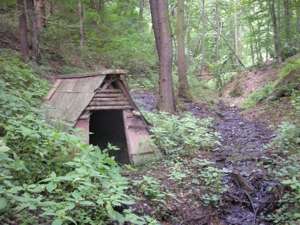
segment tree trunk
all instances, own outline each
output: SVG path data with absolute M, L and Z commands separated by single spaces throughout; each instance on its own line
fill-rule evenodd
M 280 34 L 279 34 L 277 21 L 275 7 L 275 0 L 268 0 L 269 8 L 270 13 L 272 22 L 273 30 L 274 47 L 275 51 L 275 57 L 278 62 L 281 62 L 281 53 Z
M 24 0 L 18 0 L 17 3 L 19 19 L 19 30 L 20 48 L 22 57 L 25 62 L 28 61 L 29 57 L 29 49 L 27 33 L 28 33 L 26 16 L 25 11 Z
M 178 0 L 177 5 L 177 48 L 178 54 L 177 58 L 178 76 L 179 80 L 178 93 L 178 97 L 187 98 L 185 99 L 190 99 L 189 88 L 187 77 L 187 69 L 185 51 L 185 28 L 184 7 L 184 0 Z
M 26 3 L 28 16 L 30 23 L 30 32 L 32 53 L 31 55 L 33 59 L 35 62 L 39 62 L 40 61 L 40 57 L 39 38 L 39 32 L 37 22 L 37 18 L 34 4 L 34 0 L 26 0 Z
M 201 45 L 201 52 L 200 71 L 200 76 L 202 76 L 202 71 L 205 64 L 206 56 L 206 48 L 205 42 L 206 38 L 207 20 L 207 18 L 205 8 L 205 0 L 201 0 L 201 12 L 200 12 L 202 19 L 202 24 Z
M 290 2 L 289 0 L 285 0 L 283 1 L 284 5 L 284 14 L 285 18 L 284 16 L 285 22 L 285 35 L 287 42 L 290 48 L 292 46 L 291 39 L 291 17 L 290 6 Z
M 221 35 L 221 24 L 219 12 L 219 4 L 218 0 L 216 0 L 215 3 L 215 20 L 216 24 L 215 28 L 216 26 L 215 43 L 215 62 L 218 62 L 219 58 L 219 43 Z
M 168 0 L 150 0 L 151 13 L 152 17 L 153 25 L 154 29 L 158 28 L 158 32 L 154 30 L 156 40 L 159 58 L 160 75 L 159 78 L 159 110 L 171 113 L 175 113 L 176 109 L 175 104 L 172 76 L 172 40 L 170 31 L 170 27 L 168 11 Z
M 160 57 L 160 37 L 159 28 L 158 11 L 158 4 L 157 0 L 149 0 L 151 13 L 152 23 L 153 30 L 155 38 L 156 48 L 159 59 Z
M 80 48 L 81 50 L 84 46 L 84 22 L 83 24 L 84 18 L 84 14 L 83 10 L 84 12 L 83 6 L 81 0 L 78 0 L 78 9 L 79 21 L 80 37 Z
M 45 0 L 35 0 L 36 19 L 37 21 L 37 29 L 40 31 L 45 27 L 46 23 L 46 9 L 45 4 L 46 4 Z
M 145 2 L 144 1 L 146 0 L 140 0 L 139 3 L 139 17 L 140 21 L 143 21 L 143 18 L 144 14 L 143 16 L 144 12 Z
M 240 54 L 241 52 L 240 47 L 241 49 L 240 36 L 240 17 L 239 12 L 237 8 L 238 3 L 239 5 L 239 0 L 235 0 L 234 5 L 235 5 L 234 22 L 234 46 L 236 57 L 237 55 L 240 59 L 241 58 Z M 239 62 L 237 58 L 235 58 L 236 64 L 239 65 Z
M 298 0 L 298 2 L 297 0 L 295 4 L 296 6 L 296 15 L 297 19 L 296 26 L 296 30 L 299 34 L 300 32 L 300 0 Z

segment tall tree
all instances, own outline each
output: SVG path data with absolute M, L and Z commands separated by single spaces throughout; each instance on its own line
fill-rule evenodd
M 284 11 L 285 27 L 285 35 L 288 45 L 290 46 L 292 45 L 291 40 L 292 33 L 291 32 L 291 17 L 290 4 L 290 0 L 285 0 L 283 1 L 284 7 Z
M 19 30 L 20 48 L 22 57 L 24 61 L 27 61 L 29 58 L 29 49 L 27 31 L 28 33 L 26 14 L 25 9 L 24 0 L 18 0 L 17 3 L 19 19 Z
M 241 58 L 240 53 L 241 49 L 240 36 L 240 17 L 238 8 L 239 2 L 239 0 L 235 0 L 234 3 L 234 36 L 234 47 L 236 56 L 238 56 L 238 58 Z M 236 64 L 238 65 L 239 63 L 237 58 L 235 58 L 236 60 Z
M 177 21 L 176 19 L 177 25 L 176 33 L 177 35 L 177 54 L 178 52 L 177 60 L 178 76 L 179 80 L 178 93 L 178 97 L 180 97 L 188 99 L 190 98 L 188 81 L 187 78 L 187 68 L 185 52 L 185 25 L 184 4 L 184 0 L 178 0 L 177 3 Z
M 150 2 L 150 7 L 152 22 L 152 26 L 155 38 L 156 48 L 159 59 L 160 57 L 160 39 L 159 26 L 158 9 L 158 4 L 156 0 L 149 0 Z
M 172 76 L 172 40 L 171 36 L 169 19 L 168 6 L 168 0 L 150 0 L 151 13 L 156 41 L 156 47 L 158 52 L 159 60 L 159 68 L 160 72 L 159 81 L 159 109 L 166 112 L 173 113 L 176 111 L 174 94 Z
M 142 22 L 144 15 L 144 10 L 145 4 L 145 0 L 139 0 L 139 18 Z
M 278 23 L 276 13 L 275 4 L 275 0 L 268 0 L 269 9 L 271 17 L 273 30 L 273 36 L 274 42 L 275 56 L 276 60 L 280 62 L 281 60 L 281 49 L 280 36 L 278 28 Z
M 34 2 L 34 0 L 25 0 L 26 2 L 26 10 L 27 14 L 28 22 L 30 22 L 30 30 L 31 44 L 32 53 L 31 54 L 32 57 L 35 62 L 39 62 L 40 60 L 41 55 L 40 54 L 39 31 L 37 21 L 37 17 Z
M 45 27 L 46 23 L 46 0 L 35 0 L 35 4 L 36 14 L 37 25 L 37 29 L 40 31 Z

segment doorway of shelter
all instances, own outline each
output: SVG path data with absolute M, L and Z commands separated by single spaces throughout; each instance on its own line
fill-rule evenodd
M 92 111 L 90 119 L 90 144 L 97 146 L 101 149 L 106 149 L 108 144 L 109 143 L 119 148 L 119 150 L 113 150 L 109 151 L 110 155 L 115 157 L 116 161 L 122 164 L 130 163 L 125 132 L 123 117 L 123 113 L 122 110 L 101 110 L 97 111 Z

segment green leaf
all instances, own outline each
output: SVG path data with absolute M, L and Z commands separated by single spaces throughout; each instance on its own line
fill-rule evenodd
M 4 210 L 5 208 L 6 210 L 8 203 L 7 205 L 7 200 L 4 198 L 0 198 L 0 211 Z
M 49 193 L 50 193 L 55 189 L 57 188 L 57 184 L 56 184 L 52 182 L 51 182 L 47 184 L 46 188 Z
M 57 218 L 52 222 L 52 225 L 62 225 L 63 223 L 63 221 L 61 219 Z

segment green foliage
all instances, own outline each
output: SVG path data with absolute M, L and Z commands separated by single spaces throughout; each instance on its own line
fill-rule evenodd
M 273 93 L 274 89 L 274 85 L 273 83 L 269 83 L 265 85 L 265 86 L 258 90 L 253 92 L 248 96 L 247 97 L 244 101 L 242 105 L 243 108 L 249 108 L 253 107 L 258 103 L 265 99 Z
M 147 112 L 145 114 L 147 118 L 153 125 L 151 129 L 152 135 L 156 145 L 167 155 L 178 154 L 188 154 L 200 149 L 208 150 L 218 143 L 218 134 L 212 130 L 212 119 L 210 118 L 200 120 L 189 113 L 179 116 L 171 115 L 167 113 L 151 113 Z
M 10 219 L 17 223 L 32 224 L 48 223 L 57 224 L 106 224 L 113 221 L 117 221 L 122 225 L 125 221 L 140 225 L 147 223 L 145 221 L 150 219 L 137 216 L 128 210 L 122 210 L 125 206 L 133 203 L 133 197 L 126 194 L 129 185 L 126 179 L 120 175 L 120 168 L 115 161 L 104 152 L 94 147 L 85 144 L 77 137 L 52 127 L 44 121 L 38 109 L 41 96 L 45 94 L 46 84 L 14 55 L 9 54 L 0 58 L 0 69 L 1 73 L 0 84 L 4 87 L 0 89 L 1 94 L 0 98 L 1 102 L 0 115 L 4 137 L 0 141 L 0 221 L 7 224 Z
M 8 51 L 1 51 L 0 58 L 0 102 L 1 108 L 0 119 L 0 123 L 6 123 L 9 118 L 22 116 L 22 115 L 36 110 L 32 107 L 39 104 L 41 97 L 45 95 L 47 90 L 47 82 L 42 80 L 38 79 L 36 73 L 35 75 L 28 65 L 24 64 L 18 56 Z
M 277 132 L 277 136 L 274 140 L 268 147 L 273 149 L 274 153 L 273 157 L 274 159 L 272 164 L 268 166 L 269 172 L 270 174 L 275 176 L 281 183 L 284 187 L 285 191 L 283 196 L 279 203 L 279 208 L 268 218 L 275 224 L 288 224 L 286 225 L 298 224 L 300 221 L 300 213 L 299 215 L 300 207 L 300 127 L 286 122 L 281 124 Z
M 223 185 L 222 178 L 223 180 L 223 172 L 214 166 L 212 162 L 205 160 L 203 160 L 195 159 L 191 162 L 197 166 L 199 174 L 198 174 L 194 177 L 192 183 L 201 185 L 204 191 L 203 195 L 200 197 L 203 204 L 207 206 L 207 205 L 216 206 L 219 204 L 221 197 L 222 193 L 224 193 L 226 189 Z
M 273 148 L 285 154 L 289 154 L 293 153 L 298 152 L 300 151 L 300 127 L 294 124 L 292 124 L 288 122 L 283 122 L 279 127 L 277 131 L 277 135 L 269 147 Z
M 134 181 L 136 182 L 134 183 L 143 194 L 144 196 L 153 201 L 156 201 L 164 203 L 164 199 L 165 199 L 167 194 L 165 192 L 161 191 L 161 187 L 159 181 L 157 180 L 153 177 L 147 176 L 143 176 L 143 179 L 138 181 Z
M 291 101 L 293 106 L 296 110 L 297 115 L 300 115 L 300 91 L 294 91 L 291 96 Z
M 103 9 L 99 10 L 95 9 L 90 1 L 82 1 L 84 8 L 84 46 L 80 49 L 78 48 L 80 40 L 79 31 L 79 20 L 77 12 L 77 2 L 67 2 L 57 1 L 55 4 L 57 10 L 49 17 L 47 26 L 43 31 L 41 40 L 42 44 L 42 48 L 45 52 L 45 60 L 62 62 L 72 67 L 75 65 L 82 68 L 100 69 L 104 67 L 111 68 L 120 68 L 129 70 L 130 74 L 135 76 L 136 80 L 142 76 L 150 74 L 155 70 L 156 58 L 154 50 L 154 38 L 151 30 L 147 28 L 148 24 L 140 19 L 137 11 L 138 3 L 137 1 L 126 2 L 126 7 L 122 1 L 112 1 L 103 5 Z
M 188 176 L 187 171 L 184 170 L 184 165 L 179 161 L 180 162 L 176 162 L 171 165 L 170 166 L 170 179 L 171 179 L 179 183 L 185 178 Z

